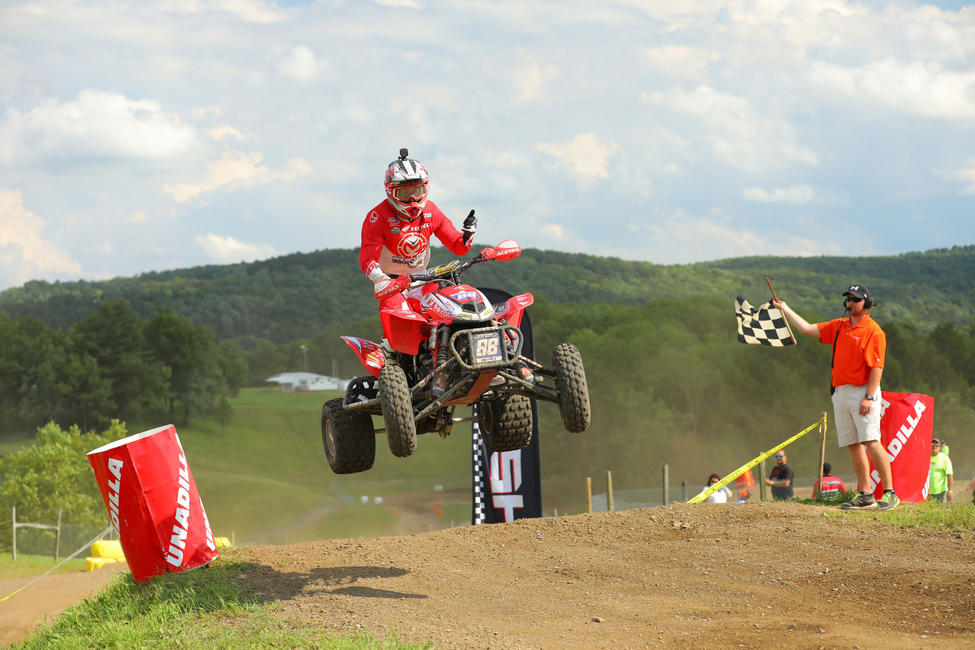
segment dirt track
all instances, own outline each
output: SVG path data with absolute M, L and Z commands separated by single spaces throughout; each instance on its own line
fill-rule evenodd
M 276 604 L 276 616 L 346 634 L 361 629 L 381 638 L 394 631 L 402 641 L 434 641 L 439 648 L 527 648 L 748 647 L 975 648 L 975 532 L 932 534 L 893 529 L 879 524 L 883 513 L 844 513 L 792 503 L 739 505 L 679 505 L 622 512 L 521 521 L 513 524 L 458 528 L 400 537 L 313 542 L 289 546 L 249 546 L 225 553 L 225 558 L 250 563 L 238 580 L 264 602 Z M 21 612 L 35 598 L 48 599 L 33 588 L 18 596 Z
M 363 628 L 379 638 L 395 631 L 402 640 L 465 648 L 587 648 L 740 646 L 843 647 L 975 647 L 975 532 L 937 534 L 910 532 L 877 524 L 883 513 L 843 513 L 797 504 L 679 505 L 623 512 L 521 521 L 514 524 L 458 528 L 416 535 L 365 540 L 336 540 L 275 547 L 249 547 L 233 551 L 233 558 L 252 563 L 240 581 L 267 601 L 281 604 L 276 614 L 344 633 Z
M 117 565 L 92 572 L 76 572 L 47 575 L 0 604 L 0 646 L 4 647 L 24 640 L 34 627 L 54 618 L 64 609 L 76 604 L 91 594 L 98 591 L 112 581 L 122 567 Z M 18 577 L 0 579 L 0 599 L 24 587 L 32 578 Z

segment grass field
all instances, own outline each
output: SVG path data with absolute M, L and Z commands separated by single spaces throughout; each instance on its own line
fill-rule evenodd
M 324 392 L 285 393 L 276 388 L 246 388 L 232 401 L 233 418 L 222 434 L 217 420 L 197 417 L 189 426 L 176 426 L 215 535 L 233 537 L 236 543 L 288 543 L 316 539 L 410 533 L 465 523 L 470 520 L 471 459 L 469 426 L 459 425 L 446 440 L 434 435 L 420 435 L 416 455 L 404 459 L 391 456 L 382 433 L 377 438 L 376 465 L 369 471 L 351 475 L 335 475 L 328 466 L 321 443 L 320 422 L 321 404 L 339 394 Z M 439 501 L 444 516 L 438 516 L 432 504 Z
M 17 562 L 13 562 L 11 553 L 9 551 L 0 553 L 0 578 L 23 577 L 32 577 L 43 573 L 57 564 L 52 556 L 43 556 L 18 553 Z M 85 558 L 73 559 L 66 562 L 52 573 L 65 573 L 85 570 Z M 1 597 L 7 594 L 0 594 Z

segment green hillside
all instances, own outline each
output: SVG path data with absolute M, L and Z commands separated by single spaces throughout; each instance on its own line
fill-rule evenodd
M 504 289 L 516 293 L 530 291 L 538 297 L 557 304 L 572 302 L 638 305 L 648 300 L 673 297 L 718 296 L 731 300 L 740 292 L 754 302 L 769 297 L 764 278 L 770 276 L 779 296 L 816 319 L 839 314 L 841 289 L 854 281 L 870 284 L 889 319 L 913 321 L 925 331 L 945 320 L 967 325 L 975 320 L 975 245 L 881 257 L 749 257 L 686 265 L 660 265 L 580 254 L 529 249 L 513 262 L 479 265 L 464 276 L 473 284 Z M 230 338 L 246 344 L 257 337 L 280 343 L 310 337 L 327 327 L 374 316 L 376 307 L 369 282 L 358 269 L 358 251 L 350 249 L 297 253 L 263 261 L 158 272 L 96 282 L 57 282 L 33 281 L 0 293 L 0 308 L 15 320 L 31 314 L 52 327 L 65 329 L 95 310 L 101 299 L 124 297 L 140 317 L 149 318 L 162 305 L 207 327 L 218 340 Z M 434 260 L 449 259 L 449 253 L 438 248 Z

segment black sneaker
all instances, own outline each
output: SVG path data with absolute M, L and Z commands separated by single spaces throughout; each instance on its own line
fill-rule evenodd
M 881 498 L 877 504 L 877 509 L 880 511 L 887 511 L 895 509 L 901 502 L 894 491 L 890 490 L 891 491 L 885 491 Z
M 873 495 L 868 493 L 858 492 L 856 497 L 840 505 L 840 509 L 872 509 L 877 507 L 877 503 Z

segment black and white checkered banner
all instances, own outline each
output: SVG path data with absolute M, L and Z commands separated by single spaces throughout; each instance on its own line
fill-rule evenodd
M 525 518 L 542 517 L 540 455 L 537 404 L 531 399 L 533 430 L 530 444 L 525 449 L 503 452 L 491 452 L 486 447 L 476 421 L 472 427 L 472 453 L 473 481 L 472 524 L 499 523 Z M 524 340 L 522 354 L 533 359 L 533 343 L 530 319 L 526 313 L 522 319 L 520 327 Z M 493 304 L 499 304 L 512 297 L 509 293 L 491 289 L 481 289 Z M 477 416 L 477 407 L 475 403 L 473 413 Z
M 796 344 L 796 340 L 783 313 L 772 305 L 770 301 L 755 309 L 742 295 L 736 297 L 735 305 L 738 328 L 738 340 L 743 343 L 750 344 L 760 344 L 775 347 L 780 347 Z

